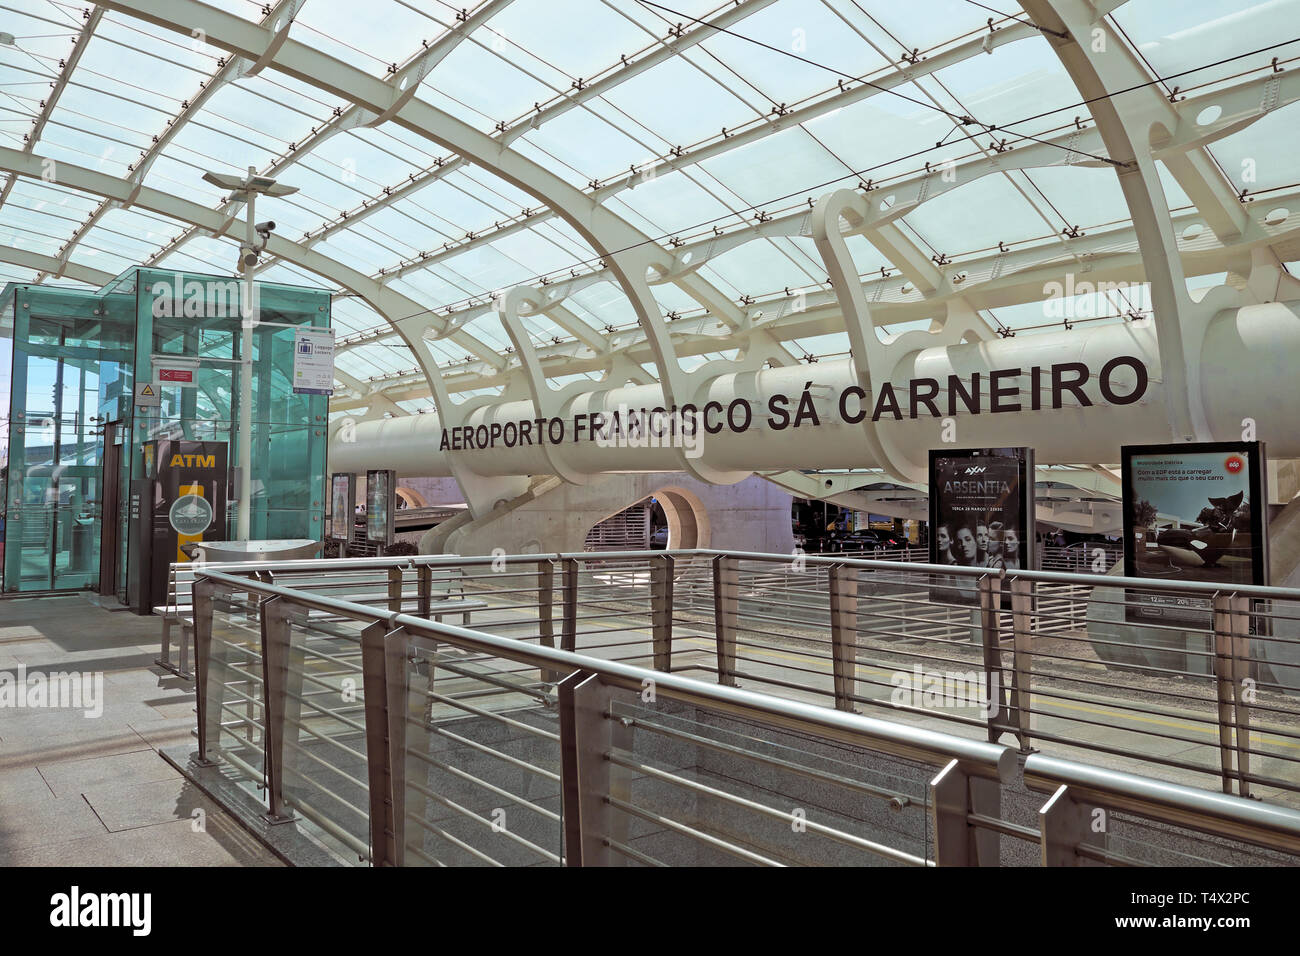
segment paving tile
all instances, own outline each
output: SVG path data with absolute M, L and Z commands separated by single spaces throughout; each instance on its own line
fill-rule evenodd
M 141 738 L 138 750 L 120 754 L 87 758 L 38 763 L 37 768 L 55 795 L 61 798 L 80 794 L 104 784 L 117 783 L 142 783 L 175 778 L 178 773 Z
M 54 796 L 48 785 L 35 766 L 17 766 L 0 769 L 0 812 L 12 802 L 32 801 L 40 797 Z
M 281 862 L 220 811 L 208 813 L 205 831 L 195 833 L 192 820 L 178 820 L 156 825 L 33 846 L 0 855 L 0 861 L 9 866 L 59 866 L 82 867 L 139 866 L 284 866 Z
M 12 767 L 35 767 L 38 763 L 104 756 L 141 750 L 148 743 L 141 740 L 141 736 L 128 726 L 124 724 L 110 728 L 105 726 L 98 727 L 96 736 L 88 736 L 83 733 L 69 733 L 46 736 L 38 733 L 30 736 L 6 735 L 0 742 L 0 772 Z
M 118 781 L 86 788 L 83 792 L 84 798 L 109 832 L 150 826 L 175 820 L 190 820 L 193 809 L 202 808 L 210 812 L 213 806 L 192 783 L 173 770 L 171 778 L 140 783 Z
M 183 717 L 161 719 L 150 721 L 134 722 L 130 724 L 131 728 L 155 750 L 176 745 L 192 739 L 197 724 L 195 715 L 191 713 Z
M 82 797 L 57 798 L 48 793 L 43 797 L 35 795 L 6 801 L 3 814 L 0 814 L 0 865 L 7 865 L 6 856 L 11 852 L 47 843 L 103 834 L 107 829 Z
M 0 646 L 45 639 L 44 634 L 38 629 L 30 625 L 11 625 L 9 626 L 0 626 Z
M 193 818 L 122 831 L 110 835 L 118 865 L 181 866 L 283 866 L 281 862 L 207 798 L 202 797 L 202 807 L 205 811 L 204 831 L 195 832 Z
M 197 721 L 196 702 L 192 700 L 184 700 L 162 704 L 149 705 L 155 711 L 163 718 L 190 718 L 194 721 Z

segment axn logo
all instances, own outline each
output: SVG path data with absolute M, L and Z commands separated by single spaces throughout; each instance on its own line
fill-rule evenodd
M 178 453 L 172 456 L 169 463 L 169 467 L 206 467 L 211 468 L 215 467 L 215 455 L 182 454 Z

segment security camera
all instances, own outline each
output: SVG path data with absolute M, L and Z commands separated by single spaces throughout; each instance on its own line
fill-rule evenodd
M 267 221 L 256 224 L 255 231 L 260 234 L 266 235 L 275 230 L 277 224 L 273 221 Z
M 246 247 L 241 247 L 240 254 L 240 266 L 250 268 L 258 265 L 259 257 L 255 251 Z

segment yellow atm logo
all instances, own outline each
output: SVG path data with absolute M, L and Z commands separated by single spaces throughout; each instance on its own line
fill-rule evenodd
M 172 456 L 169 465 L 171 467 L 206 467 L 210 468 L 215 467 L 215 455 L 211 455 L 181 454 L 177 453 Z

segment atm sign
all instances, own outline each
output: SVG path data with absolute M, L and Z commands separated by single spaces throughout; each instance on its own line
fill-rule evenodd
M 170 467 L 200 467 L 215 468 L 215 455 L 179 454 L 179 453 L 172 456 L 169 463 Z

